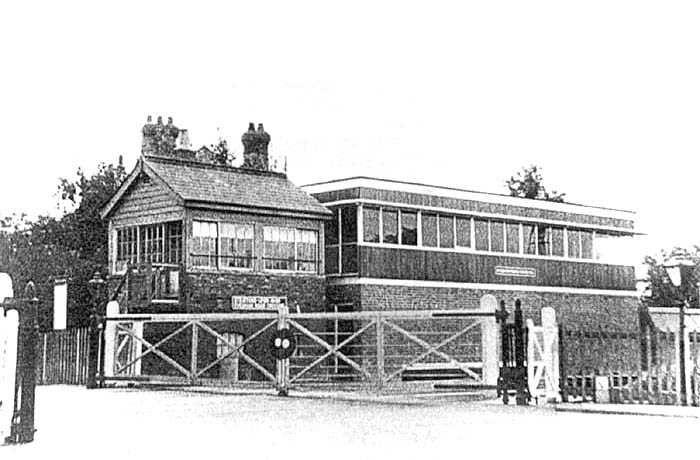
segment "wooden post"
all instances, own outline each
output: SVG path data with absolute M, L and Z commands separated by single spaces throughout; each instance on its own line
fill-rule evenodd
M 564 324 L 559 324 L 559 364 L 560 386 L 561 397 L 563 402 L 568 402 L 568 384 L 567 365 L 566 361 L 567 357 L 565 347 L 565 328 Z
M 141 357 L 143 353 L 143 345 L 144 345 L 142 341 L 131 338 L 131 351 L 134 360 L 137 357 Z M 137 321 L 132 324 L 132 330 L 137 337 L 143 340 L 144 334 L 144 328 L 145 323 L 142 321 Z M 140 376 L 141 375 L 143 359 L 138 359 L 131 367 L 128 371 L 130 375 Z
M 42 384 L 46 384 L 46 379 L 47 357 L 47 348 L 48 334 L 44 332 L 43 337 L 43 343 L 42 366 L 42 373 L 40 379 L 40 383 Z
M 196 322 L 192 322 L 191 339 L 191 351 L 190 374 L 190 384 L 195 385 L 196 381 L 196 377 L 198 366 L 198 327 Z
M 481 339 L 482 371 L 482 383 L 486 385 L 496 385 L 498 380 L 498 326 L 495 314 L 481 320 Z M 480 300 L 480 310 L 490 314 L 496 313 L 498 307 L 496 298 L 492 295 L 486 294 Z
M 675 379 L 674 391 L 676 395 L 676 405 L 683 405 L 684 380 L 682 358 L 682 347 L 680 338 L 681 334 L 680 330 L 673 334 L 674 343 Z
M 525 337 L 525 329 L 523 325 L 523 316 L 520 299 L 516 299 L 515 304 L 515 311 L 514 315 L 515 325 L 515 355 L 517 380 L 516 387 L 516 403 L 519 405 L 527 405 L 529 398 L 527 384 L 527 370 L 525 366 L 525 348 L 526 344 Z
M 34 284 L 29 282 L 25 291 L 25 300 L 20 302 L 21 311 L 19 321 L 18 367 L 15 387 L 18 391 L 19 405 L 15 401 L 15 411 L 10 436 L 7 440 L 11 443 L 25 443 L 32 442 L 34 438 L 35 388 L 36 382 L 36 356 L 38 337 L 38 300 L 36 296 Z
M 104 376 L 107 378 L 114 376 L 117 333 L 117 323 L 109 319 L 116 317 L 119 313 L 119 304 L 115 301 L 109 301 L 106 307 L 106 318 L 104 332 Z
M 684 300 L 679 309 L 679 330 L 677 335 L 678 349 L 678 359 L 680 395 L 680 405 L 685 406 L 687 405 L 687 389 L 688 387 L 686 377 L 687 379 L 686 370 L 687 359 L 686 350 L 686 336 L 685 319 L 687 300 Z
M 691 361 L 693 372 L 693 405 L 696 406 L 700 405 L 700 388 L 698 388 L 698 357 L 700 354 L 700 348 L 698 345 L 698 332 L 696 329 L 693 333 L 693 346 L 692 361 Z
M 10 434 L 14 413 L 14 405 L 16 393 L 16 373 L 18 357 L 17 353 L 18 349 L 19 327 L 19 313 L 17 309 L 5 309 L 0 306 L 0 340 L 5 340 L 4 344 L 0 342 L 0 347 L 4 346 L 4 354 L 2 364 L 4 368 L 0 368 L 0 372 L 6 372 L 4 378 L 0 380 L 0 413 L 0 443 L 4 441 L 6 436 Z
M 277 364 L 276 369 L 277 369 L 276 382 L 279 396 L 288 396 L 289 392 L 289 372 L 290 364 L 289 357 L 285 359 L 277 360 Z M 285 301 L 285 303 L 279 307 L 278 314 L 278 322 L 277 326 L 278 330 L 286 328 L 288 323 L 289 311 Z

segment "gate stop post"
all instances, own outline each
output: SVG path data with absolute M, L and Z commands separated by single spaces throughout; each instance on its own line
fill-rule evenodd
M 289 392 L 289 371 L 290 365 L 289 358 L 284 358 L 286 359 L 277 360 L 276 365 L 276 374 L 277 380 L 276 384 L 279 396 L 288 396 Z M 288 322 L 289 310 L 286 301 L 284 304 L 279 306 L 278 313 L 278 320 L 277 329 L 279 330 L 287 328 Z
M 17 376 L 15 382 L 15 410 L 9 436 L 7 440 L 8 443 L 28 443 L 34 440 L 35 429 L 34 425 L 35 403 L 36 369 L 36 351 L 39 333 L 38 316 L 38 300 L 34 283 L 30 281 L 27 285 L 24 294 L 25 298 L 17 304 L 20 309 L 19 322 L 18 359 Z

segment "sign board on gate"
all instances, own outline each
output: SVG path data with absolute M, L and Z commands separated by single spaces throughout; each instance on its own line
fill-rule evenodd
M 287 301 L 286 297 L 268 296 L 232 296 L 232 310 L 237 311 L 277 311 L 282 306 L 286 305 Z

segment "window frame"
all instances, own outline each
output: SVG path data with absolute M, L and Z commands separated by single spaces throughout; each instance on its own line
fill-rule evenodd
M 455 252 L 500 255 L 511 257 L 589 262 L 596 262 L 595 230 L 585 227 L 545 222 L 524 217 L 520 220 L 515 216 L 504 216 L 486 217 L 481 215 L 462 213 L 457 210 L 453 213 L 445 212 L 440 209 L 416 208 L 402 204 L 365 203 L 361 202 L 354 208 L 358 211 L 357 223 L 358 245 L 442 252 Z M 568 235 L 576 232 L 584 232 L 591 235 L 589 248 L 586 253 L 587 257 L 583 257 L 581 235 L 577 235 L 579 257 L 571 257 L 568 253 Z M 415 215 L 416 235 L 416 244 L 404 244 L 403 214 Z M 386 217 L 389 213 L 396 216 L 396 229 L 398 242 L 385 242 Z M 338 271 L 325 273 L 331 275 L 356 274 L 342 271 L 342 257 L 343 247 L 342 243 L 325 245 L 326 248 L 338 247 Z M 446 246 L 444 240 L 444 223 L 449 223 L 451 227 L 451 245 Z M 527 233 L 532 228 L 533 247 L 528 251 L 529 240 Z M 503 249 L 495 252 L 495 242 L 502 240 Z M 370 233 L 380 241 L 368 241 L 367 237 Z M 478 248 L 477 243 L 485 237 L 485 246 Z M 476 236 L 481 226 L 486 235 Z M 374 219 L 365 219 L 369 212 L 373 213 Z M 426 238 L 433 238 L 432 244 L 426 244 Z M 494 241 L 494 232 L 498 232 L 498 238 Z M 342 224 L 337 231 L 342 233 Z
M 218 269 L 226 271 L 254 271 L 256 256 L 255 247 L 255 225 L 251 223 L 247 223 L 227 222 L 223 221 L 218 223 L 218 238 L 217 247 L 219 252 L 217 256 Z M 224 238 L 233 240 L 238 247 L 238 240 L 250 240 L 250 256 L 228 255 L 224 255 Z M 223 263 L 227 259 L 240 260 L 249 260 L 249 266 L 229 266 Z M 224 236 L 224 226 L 232 226 L 235 230 L 235 238 Z M 238 238 L 238 232 L 239 228 L 250 231 L 250 238 Z
M 124 274 L 129 264 L 150 264 L 154 266 L 181 266 L 185 261 L 183 234 L 184 224 L 183 220 L 171 220 L 149 224 L 131 225 L 125 226 L 114 229 L 114 248 L 112 269 L 115 274 Z M 122 241 L 122 235 L 130 235 L 127 241 Z M 128 257 L 124 256 L 125 248 L 129 248 Z M 175 253 L 175 260 L 170 256 Z M 145 260 L 147 254 L 150 260 Z M 176 250 L 173 253 L 173 246 Z
M 319 273 L 320 266 L 319 233 L 317 229 L 312 229 L 308 228 L 268 225 L 264 225 L 263 230 L 261 268 L 262 271 L 267 272 L 303 274 L 315 275 Z M 283 241 L 266 240 L 266 233 L 268 230 L 273 233 L 274 229 L 280 230 L 284 229 L 286 233 L 291 230 L 294 237 L 292 244 L 292 250 L 293 258 L 271 257 L 267 256 L 267 246 L 268 242 L 279 243 Z M 303 243 L 300 239 L 301 232 L 309 232 L 315 234 L 315 244 L 314 259 L 298 259 L 299 250 L 298 245 Z M 282 261 L 290 261 L 293 268 L 280 268 L 268 267 L 268 262 L 277 260 Z M 300 263 L 312 263 L 314 267 L 313 270 L 302 270 L 298 268 Z
M 210 225 L 213 224 L 216 231 L 216 235 L 214 238 L 214 251 L 213 256 L 211 253 L 207 254 L 199 254 L 193 252 L 194 247 L 187 248 L 189 249 L 190 265 L 192 268 L 204 270 L 219 270 L 220 239 L 219 222 L 205 219 L 192 219 L 191 244 L 193 246 L 195 238 L 205 238 L 205 237 L 195 236 L 195 224 L 200 224 L 205 223 Z M 195 263 L 198 257 L 206 257 L 213 261 L 213 265 L 200 265 Z M 207 238 L 212 239 L 211 235 L 206 237 Z

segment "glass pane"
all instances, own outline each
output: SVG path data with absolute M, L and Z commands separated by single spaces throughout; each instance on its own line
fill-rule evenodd
M 398 243 L 398 211 L 394 210 L 390 210 L 382 209 L 383 234 L 383 238 L 382 242 L 385 243 L 395 244 Z
M 356 245 L 352 244 L 353 245 L 342 245 L 342 273 L 358 273 L 357 260 L 357 249 Z
M 441 248 L 454 248 L 454 218 L 451 216 L 439 216 L 439 244 Z
M 585 259 L 593 259 L 593 236 L 592 232 L 588 231 L 580 231 L 581 239 L 581 257 Z
M 182 260 L 182 221 L 176 221 L 174 222 L 170 222 L 166 224 L 166 231 L 168 236 L 166 242 L 166 254 L 167 252 L 166 261 L 168 263 L 179 264 Z
M 531 224 L 523 224 L 523 250 L 525 254 L 533 255 L 537 254 L 537 244 L 536 227 Z
M 363 207 L 363 241 L 368 242 L 373 242 L 377 243 L 380 241 L 379 232 L 379 212 L 380 212 L 378 208 L 371 208 Z
M 337 274 L 339 267 L 339 259 L 338 261 L 339 253 L 339 249 L 336 245 L 335 247 L 327 247 L 325 250 L 325 270 L 326 274 Z
M 551 236 L 552 243 L 551 248 L 552 249 L 551 254 L 554 256 L 564 257 L 564 229 L 560 227 L 553 227 L 551 230 L 552 233 Z
M 476 219 L 474 220 L 475 228 L 475 249 L 482 251 L 489 251 L 488 236 L 488 221 L 484 220 Z
M 401 244 L 406 245 L 417 246 L 417 212 L 401 211 Z
M 264 249 L 263 253 L 265 258 L 264 268 L 268 269 L 283 270 L 294 270 L 294 229 L 289 229 L 281 227 L 264 227 Z
M 341 223 L 342 243 L 357 242 L 357 208 L 354 206 L 344 206 L 341 210 Z
M 326 221 L 325 226 L 325 244 L 328 245 L 338 244 L 339 238 L 338 227 L 339 209 L 335 208 L 331 210 L 332 212 L 332 216 L 330 220 Z
M 579 233 L 577 230 L 569 229 L 567 230 L 568 236 L 568 257 L 573 258 L 581 258 L 580 247 L 580 240 Z
M 310 230 L 297 230 L 297 236 L 296 247 L 297 271 L 312 272 L 316 271 L 317 251 L 317 232 Z
M 437 215 L 433 214 L 426 214 L 424 212 L 421 216 L 422 224 L 421 223 L 422 231 L 422 245 L 428 247 L 437 247 Z
M 551 255 L 550 250 L 550 244 L 551 228 L 543 225 L 539 225 L 537 230 L 538 246 L 538 255 Z
M 506 252 L 513 253 L 520 253 L 520 239 L 519 224 L 515 223 L 506 223 Z
M 490 233 L 491 243 L 490 250 L 493 252 L 504 252 L 504 222 L 490 221 Z
M 456 246 L 461 247 L 471 247 L 471 218 L 456 217 Z
M 232 268 L 250 268 L 252 265 L 252 248 L 253 244 L 252 237 L 252 225 L 245 225 L 221 223 L 221 267 Z

